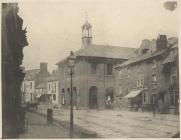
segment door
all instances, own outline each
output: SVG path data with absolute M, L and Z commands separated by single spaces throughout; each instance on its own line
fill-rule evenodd
M 94 87 L 90 87 L 89 92 L 89 108 L 92 109 L 97 109 L 98 105 L 97 107 L 97 87 L 93 86 Z

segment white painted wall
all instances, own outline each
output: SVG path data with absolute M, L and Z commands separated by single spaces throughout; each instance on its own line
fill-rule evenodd
M 59 99 L 58 95 L 59 91 L 58 88 L 59 90 L 58 81 L 50 81 L 48 82 L 47 83 L 47 94 L 51 94 L 52 103 L 54 104 L 58 104 L 58 97 Z
M 23 81 L 22 85 L 22 89 L 21 87 L 23 94 L 24 92 L 24 101 L 26 102 L 30 101 L 34 101 L 35 97 L 34 99 L 35 93 L 35 81 Z

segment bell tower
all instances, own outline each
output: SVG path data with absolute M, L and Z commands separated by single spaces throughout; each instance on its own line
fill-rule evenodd
M 87 20 L 87 14 L 86 16 L 86 21 L 82 26 L 82 48 L 89 47 L 92 43 L 92 33 L 91 28 L 92 26 L 91 25 Z

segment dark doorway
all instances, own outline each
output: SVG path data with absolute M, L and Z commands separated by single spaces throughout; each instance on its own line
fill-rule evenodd
M 89 88 L 89 108 L 92 109 L 97 109 L 98 105 L 97 107 L 97 87 L 95 86 L 93 86 Z

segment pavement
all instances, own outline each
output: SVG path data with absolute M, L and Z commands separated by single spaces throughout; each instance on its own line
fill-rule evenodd
M 27 131 L 23 134 L 20 135 L 20 138 L 24 139 L 27 138 L 42 138 L 40 139 L 47 138 L 69 138 L 69 131 L 66 129 L 62 127 L 58 126 L 57 126 L 54 124 L 47 124 L 46 119 L 46 118 L 37 114 L 31 112 L 27 112 L 27 115 L 26 113 L 28 120 L 28 127 Z
M 74 124 L 81 127 L 86 129 L 97 133 L 98 137 L 105 138 L 170 138 L 180 131 L 179 120 L 179 115 L 165 114 L 156 114 L 154 118 L 152 112 L 134 112 L 123 110 L 99 110 L 101 111 L 95 110 L 74 110 Z M 70 118 L 70 111 L 65 109 L 53 109 L 53 115 L 54 119 L 60 122 L 65 122 L 69 123 Z M 37 111 L 36 113 L 38 113 L 46 115 L 46 109 L 50 107 L 41 105 Z

